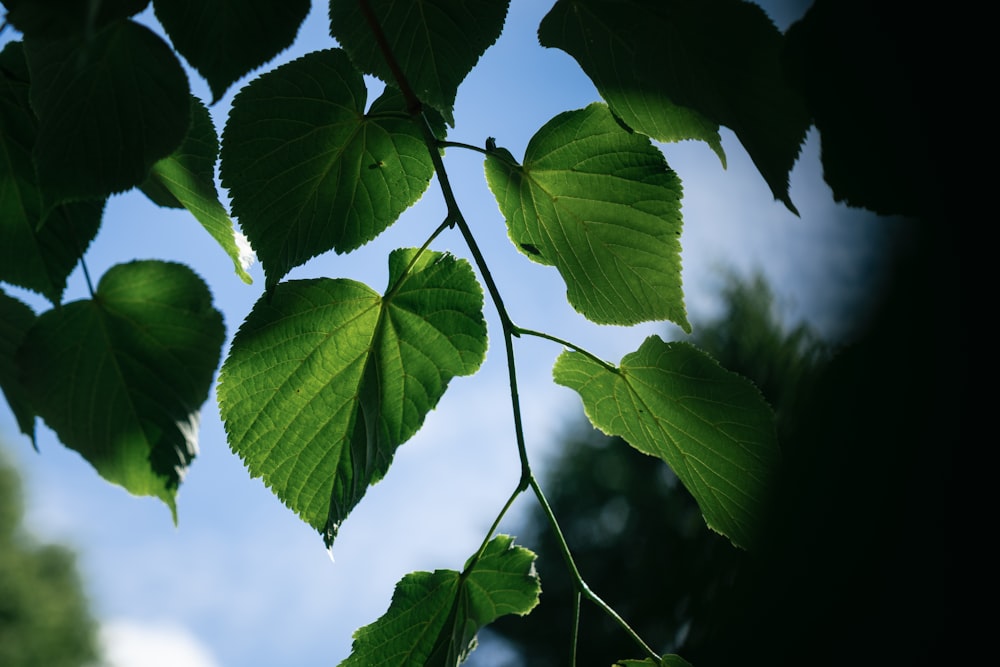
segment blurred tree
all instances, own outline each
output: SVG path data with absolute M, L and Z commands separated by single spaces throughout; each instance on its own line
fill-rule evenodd
M 719 603 L 725 600 L 747 558 L 725 538 L 708 530 L 694 501 L 667 466 L 635 450 L 618 438 L 608 438 L 583 421 L 570 433 L 556 460 L 550 463 L 543 486 L 585 580 L 644 637 L 660 643 L 654 649 L 669 653 L 696 642 Z M 761 275 L 744 282 L 730 275 L 723 288 L 724 314 L 716 321 L 698 327 L 694 342 L 714 356 L 724 367 L 754 380 L 777 413 L 779 428 L 784 435 L 791 427 L 796 405 L 828 354 L 827 348 L 806 325 L 785 328 L 772 291 Z M 570 644 L 573 589 L 555 540 L 540 510 L 534 513 L 520 534 L 519 541 L 539 553 L 537 565 L 543 585 L 542 601 L 527 620 L 511 617 L 494 623 L 493 630 L 518 647 L 517 665 L 565 666 Z M 634 644 L 610 618 L 585 602 L 580 621 L 577 664 L 607 666 L 624 657 L 637 655 Z
M 0 664 L 4 667 L 80 667 L 97 664 L 98 654 L 97 625 L 91 614 L 77 571 L 74 552 L 64 547 L 55 545 L 37 545 L 22 529 L 22 492 L 17 472 L 0 449 Z

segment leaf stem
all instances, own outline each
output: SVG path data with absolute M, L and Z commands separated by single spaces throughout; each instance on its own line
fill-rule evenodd
M 661 659 L 617 612 L 595 593 L 590 588 L 584 580 L 581 575 L 553 511 L 535 478 L 531 475 L 530 484 L 556 537 L 559 547 L 578 593 L 596 605 L 614 620 L 646 653 L 652 659 L 659 665 Z
M 408 111 L 415 116 L 421 113 L 422 104 L 410 86 L 408 81 L 394 55 L 379 21 L 371 7 L 368 0 L 359 0 L 360 9 L 390 70 L 406 101 Z
M 490 155 L 489 151 L 484 148 L 462 142 L 439 140 L 436 145 L 440 148 L 452 147 L 461 148 L 481 153 L 485 155 Z
M 549 340 L 560 344 L 574 351 L 584 355 L 602 366 L 611 372 L 618 373 L 619 369 L 615 366 L 605 361 L 584 349 L 570 342 L 546 333 L 518 327 L 517 333 L 536 337 Z
M 607 363 L 576 346 L 550 335 L 519 328 L 512 322 L 484 257 L 473 234 L 458 205 L 440 153 L 440 147 L 451 145 L 481 151 L 476 147 L 456 142 L 445 142 L 438 139 L 422 110 L 422 104 L 411 88 L 394 55 L 368 0 L 359 0 L 360 7 L 391 72 L 407 103 L 407 108 L 420 127 L 433 163 L 447 208 L 447 226 L 458 226 L 481 274 L 499 316 L 504 336 L 516 440 L 522 469 L 521 479 L 494 523 L 482 546 L 463 571 L 463 577 L 481 556 L 493 533 L 516 497 L 530 486 L 533 490 L 557 538 L 561 552 L 577 588 L 577 599 L 585 597 L 604 611 L 658 664 L 661 659 L 624 620 L 619 614 L 590 589 L 580 574 L 554 513 L 532 472 L 525 445 L 517 385 L 513 338 L 525 333 L 558 342 L 582 353 L 609 368 Z M 575 649 L 579 612 L 579 602 L 574 613 L 574 640 L 573 659 L 575 664 Z

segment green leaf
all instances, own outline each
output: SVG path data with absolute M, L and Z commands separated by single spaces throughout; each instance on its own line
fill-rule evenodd
M 404 2 L 396 0 L 372 0 L 369 4 L 386 38 L 389 47 L 409 85 L 419 99 L 439 111 L 450 126 L 454 126 L 453 109 L 458 87 L 483 54 L 498 38 L 502 31 L 510 0 L 415 0 Z M 394 86 L 399 85 L 379 47 L 359 3 L 355 0 L 330 0 L 331 34 L 345 50 L 358 68 Z
M 488 544 L 481 558 L 468 564 L 464 573 L 448 570 L 409 573 L 397 584 L 389 609 L 380 619 L 356 632 L 351 655 L 339 667 L 362 667 L 375 664 L 384 665 L 439 667 L 459 665 L 475 647 L 478 630 L 502 616 L 513 614 L 524 616 L 536 606 L 540 593 L 540 584 L 534 568 L 535 553 L 514 545 L 512 537 L 500 534 Z
M 362 75 L 354 69 L 343 52 L 335 49 L 311 53 L 261 76 L 242 89 L 236 97 L 223 133 L 221 179 L 232 195 L 232 210 L 264 266 L 267 290 L 272 288 L 289 270 L 330 249 L 344 254 L 376 238 L 425 192 L 433 173 L 433 164 L 419 128 L 399 107 L 389 110 L 377 100 L 365 115 L 366 91 Z M 399 94 L 388 89 L 384 95 L 396 99 Z
M 75 0 L 3 0 L 2 4 L 9 9 L 5 19 L 26 36 L 35 38 L 56 39 L 78 36 L 87 37 L 92 36 L 95 31 L 117 20 L 132 16 L 140 12 L 149 4 L 149 0 L 100 0 L 100 2 Z
M 35 442 L 35 416 L 16 370 L 15 355 L 25 338 L 27 332 L 36 320 L 35 314 L 29 306 L 0 290 L 0 387 L 13 413 L 21 431 Z
M 236 335 L 219 377 L 218 398 L 230 446 L 244 461 L 253 477 L 260 477 L 285 504 L 332 543 L 341 522 L 369 488 L 386 473 L 396 449 L 419 429 L 427 413 L 435 407 L 452 377 L 473 374 L 482 362 L 487 344 L 482 291 L 468 263 L 442 253 L 395 250 L 390 257 L 390 286 L 384 298 L 363 284 L 344 279 L 297 280 L 281 283 L 258 301 Z
M 38 126 L 29 103 L 29 78 L 21 43 L 13 42 L 6 45 L 0 55 L 0 280 L 40 293 L 54 303 L 58 303 L 66 286 L 67 278 L 98 231 L 102 219 L 103 202 L 82 202 L 56 207 L 43 227 L 42 202 L 45 196 L 38 185 L 31 155 Z
M 206 401 L 226 333 L 220 313 L 213 307 L 211 294 L 202 280 L 184 265 L 155 261 L 138 261 L 112 267 L 101 279 L 93 299 L 74 302 L 42 314 L 26 335 L 17 359 L 21 377 L 33 408 L 66 446 L 80 453 L 104 478 L 136 495 L 156 496 L 169 506 L 176 522 L 175 492 L 197 450 L 197 431 L 201 405 Z
M 802 99 L 785 82 L 781 59 L 784 38 L 758 4 L 736 0 L 559 0 L 540 25 L 539 36 L 542 45 L 562 49 L 575 58 L 615 113 L 636 130 L 663 141 L 693 138 L 705 140 L 722 157 L 722 149 L 714 129 L 723 124 L 734 131 L 776 197 L 795 213 L 788 191 L 788 177 L 811 121 Z
M 78 199 L 101 199 L 143 183 L 154 163 L 172 153 L 186 136 L 190 120 L 190 104 L 186 75 L 169 46 L 152 31 L 131 21 L 122 21 L 109 26 L 90 39 L 39 40 L 26 38 L 24 46 L 31 77 L 31 104 L 40 119 L 34 153 L 40 185 L 51 200 L 44 202 L 46 209 L 59 202 Z
M 150 199 L 161 206 L 174 207 L 181 206 L 189 210 L 232 259 L 237 275 L 246 283 L 251 283 L 252 279 L 246 271 L 253 256 L 245 249 L 241 249 L 242 242 L 225 208 L 219 199 L 215 184 L 215 165 L 218 152 L 218 142 L 210 114 L 201 101 L 192 96 L 191 101 L 192 124 L 187 137 L 179 148 L 170 156 L 153 165 L 150 176 L 141 188 Z
M 486 160 L 486 177 L 507 222 L 509 235 L 514 244 L 533 261 L 556 267 L 566 283 L 568 300 L 577 311 L 596 323 L 622 325 L 667 319 L 690 331 L 683 300 L 679 237 L 682 229 L 680 180 L 647 137 L 622 130 L 603 104 L 593 104 L 584 109 L 559 114 L 536 133 L 527 146 L 523 166 L 515 164 L 506 149 L 491 149 Z
M 308 0 L 167 0 L 153 0 L 155 14 L 177 50 L 208 82 L 213 95 L 213 103 L 218 101 L 232 84 L 255 68 L 268 62 L 293 43 L 300 27 L 311 7 Z
M 780 459 L 772 411 L 752 382 L 721 367 L 714 359 L 687 343 L 664 343 L 660 338 L 651 335 L 635 353 L 624 356 L 619 369 L 610 368 L 579 352 L 563 352 L 553 368 L 555 381 L 580 393 L 588 419 L 604 433 L 621 437 L 638 450 L 666 461 L 697 502 L 710 528 L 726 536 L 738 547 L 752 548 L 760 529 Z

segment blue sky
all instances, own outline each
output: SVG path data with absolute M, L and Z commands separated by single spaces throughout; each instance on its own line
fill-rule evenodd
M 492 344 L 483 368 L 476 376 L 456 379 L 421 431 L 400 449 L 386 479 L 374 486 L 344 524 L 330 559 L 319 536 L 283 506 L 228 448 L 212 394 L 202 413 L 201 451 L 178 495 L 179 526 L 159 500 L 134 497 L 102 480 L 77 454 L 65 448 L 40 424 L 38 455 L 18 432 L 8 409 L 0 406 L 0 439 L 24 475 L 28 525 L 39 538 L 67 543 L 77 548 L 89 596 L 115 650 L 123 655 L 137 641 L 146 655 L 113 666 L 152 667 L 162 664 L 216 667 L 336 664 L 349 654 L 353 630 L 374 620 L 386 610 L 395 583 L 410 570 L 459 569 L 478 544 L 518 480 L 519 464 L 514 443 L 503 351 L 495 314 L 487 308 Z M 722 265 L 746 274 L 758 268 L 770 278 L 790 320 L 806 319 L 831 336 L 841 332 L 845 294 L 878 278 L 869 232 L 878 224 L 870 215 L 835 205 L 820 173 L 818 137 L 812 132 L 792 176 L 791 194 L 802 215 L 797 218 L 776 201 L 732 134 L 724 131 L 727 170 L 704 143 L 663 146 L 667 160 L 684 181 L 683 277 L 689 316 L 694 326 L 715 312 Z M 459 89 L 451 139 L 481 146 L 489 135 L 519 158 L 531 135 L 555 114 L 596 101 L 595 89 L 567 54 L 538 46 L 535 29 L 551 3 L 513 0 L 504 34 Z M 450 148 L 444 160 L 463 210 L 477 236 L 515 323 L 570 340 L 609 360 L 617 361 L 651 333 L 677 338 L 684 335 L 673 326 L 605 327 L 589 324 L 565 304 L 565 288 L 553 269 L 528 262 L 508 243 L 504 223 L 485 184 L 480 154 Z M 101 232 L 85 258 L 94 280 L 113 265 L 139 257 L 175 260 L 190 264 L 210 285 L 231 337 L 260 294 L 265 281 L 258 265 L 251 270 L 255 283 L 247 287 L 233 272 L 229 261 L 188 213 L 157 208 L 137 193 L 111 199 Z M 551 367 L 561 348 L 548 341 L 525 339 L 517 342 L 519 380 L 529 454 L 539 470 L 566 425 L 580 414 L 577 395 L 551 382 Z M 445 214 L 434 182 L 422 200 L 384 235 L 350 256 L 322 255 L 287 277 L 350 277 L 382 290 L 387 278 L 386 257 L 391 248 L 420 245 Z M 316 3 L 294 46 L 264 69 L 334 43 L 328 36 L 324 3 Z M 797 17 L 797 1 L 766 4 L 782 29 Z M 468 256 L 457 230 L 439 237 L 433 248 Z M 88 296 L 80 270 L 71 276 L 66 302 Z M 516 518 L 534 499 L 524 495 L 500 530 L 516 534 Z M 220 135 L 233 93 L 211 109 Z M 40 298 L 3 286 L 39 310 L 47 306 Z M 206 84 L 189 71 L 193 92 L 210 100 Z

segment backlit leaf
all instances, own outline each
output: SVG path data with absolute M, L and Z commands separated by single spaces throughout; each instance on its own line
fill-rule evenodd
M 708 355 L 686 343 L 667 343 L 651 335 L 635 353 L 625 355 L 618 369 L 611 369 L 579 352 L 562 352 L 554 368 L 555 382 L 579 392 L 589 421 L 606 434 L 621 437 L 638 450 L 666 461 L 697 502 L 710 528 L 726 536 L 736 545 L 751 549 L 759 531 L 780 460 L 772 411 L 751 381 L 726 370 Z
M 266 63 L 292 44 L 310 8 L 310 0 L 154 0 L 153 4 L 156 15 L 177 50 L 208 82 L 213 95 L 213 102 L 218 101 L 232 84 L 255 68 Z
M 269 290 L 291 269 L 332 248 L 341 254 L 355 249 L 377 237 L 425 192 L 433 173 L 433 165 L 419 127 L 399 108 L 388 109 L 377 100 L 365 114 L 366 91 L 363 78 L 340 49 L 311 53 L 255 79 L 237 95 L 223 134 L 221 176 L 232 197 L 232 210 L 261 260 Z M 397 92 L 389 90 L 382 96 L 399 97 Z
M 492 149 L 486 160 L 486 178 L 505 218 L 511 240 L 531 260 L 556 267 L 566 283 L 569 303 L 587 318 L 597 323 L 622 325 L 667 319 L 689 331 L 681 284 L 680 237 L 682 222 L 680 210 L 681 182 L 646 136 L 624 131 L 603 104 L 593 104 L 584 109 L 559 114 L 536 133 L 527 146 L 523 165 L 517 165 L 504 149 Z
M 218 150 L 218 142 L 211 116 L 201 101 L 192 96 L 191 101 L 192 125 L 182 145 L 170 156 L 154 164 L 149 177 L 141 189 L 156 203 L 162 206 L 187 208 L 219 244 L 233 261 L 237 275 L 246 283 L 253 282 L 246 270 L 249 264 L 245 254 L 237 244 L 237 232 L 225 208 L 219 199 L 215 183 L 215 167 Z
M 453 109 L 458 87 L 483 54 L 501 35 L 510 0 L 372 0 L 369 4 L 407 81 L 419 99 L 439 111 L 450 126 L 454 126 Z M 346 51 L 361 70 L 394 86 L 398 84 L 377 44 L 359 3 L 355 0 L 330 0 L 331 34 Z
M 475 647 L 478 630 L 502 616 L 513 614 L 524 616 L 538 603 L 540 584 L 534 568 L 535 553 L 514 545 L 512 537 L 500 535 L 492 540 L 479 560 L 467 565 L 464 573 L 448 570 L 409 573 L 397 584 L 389 609 L 380 619 L 356 632 L 351 654 L 339 667 L 366 667 L 373 664 L 404 667 L 419 665 L 426 667 L 452 667 L 464 661 Z
M 39 183 L 51 200 L 44 202 L 46 208 L 62 201 L 81 199 L 101 199 L 143 183 L 154 163 L 172 153 L 185 137 L 190 123 L 190 104 L 186 74 L 169 46 L 152 31 L 130 20 L 110 25 L 90 39 L 39 40 L 25 39 L 24 48 L 31 76 L 31 103 L 40 121 L 34 151 Z
M 484 359 L 487 339 L 482 311 L 483 293 L 468 263 L 446 254 L 397 249 L 390 257 L 390 286 L 384 297 L 362 284 L 344 279 L 295 280 L 281 283 L 258 301 L 238 332 L 220 374 L 218 396 L 230 446 L 242 458 L 252 476 L 261 478 L 287 506 L 322 534 L 329 545 L 341 523 L 371 485 L 386 473 L 396 449 L 419 429 L 427 413 L 435 407 L 452 377 L 473 374 Z
M 211 294 L 201 278 L 184 265 L 155 261 L 137 261 L 112 267 L 101 279 L 93 299 L 77 301 L 41 314 L 27 334 L 17 358 L 21 378 L 34 409 L 65 445 L 81 454 L 103 477 L 137 495 L 156 496 L 168 504 L 176 522 L 175 492 L 197 451 L 197 434 L 201 406 L 207 398 L 226 333 L 221 314 L 213 307 Z
M 542 22 L 538 34 L 542 45 L 562 49 L 575 58 L 615 113 L 629 126 L 658 140 L 671 141 L 688 138 L 704 139 L 723 158 L 716 129 L 720 124 L 733 129 L 777 199 L 795 212 L 788 191 L 788 177 L 811 121 L 801 98 L 786 84 L 781 59 L 784 38 L 759 5 L 741 0 L 559 0 Z

